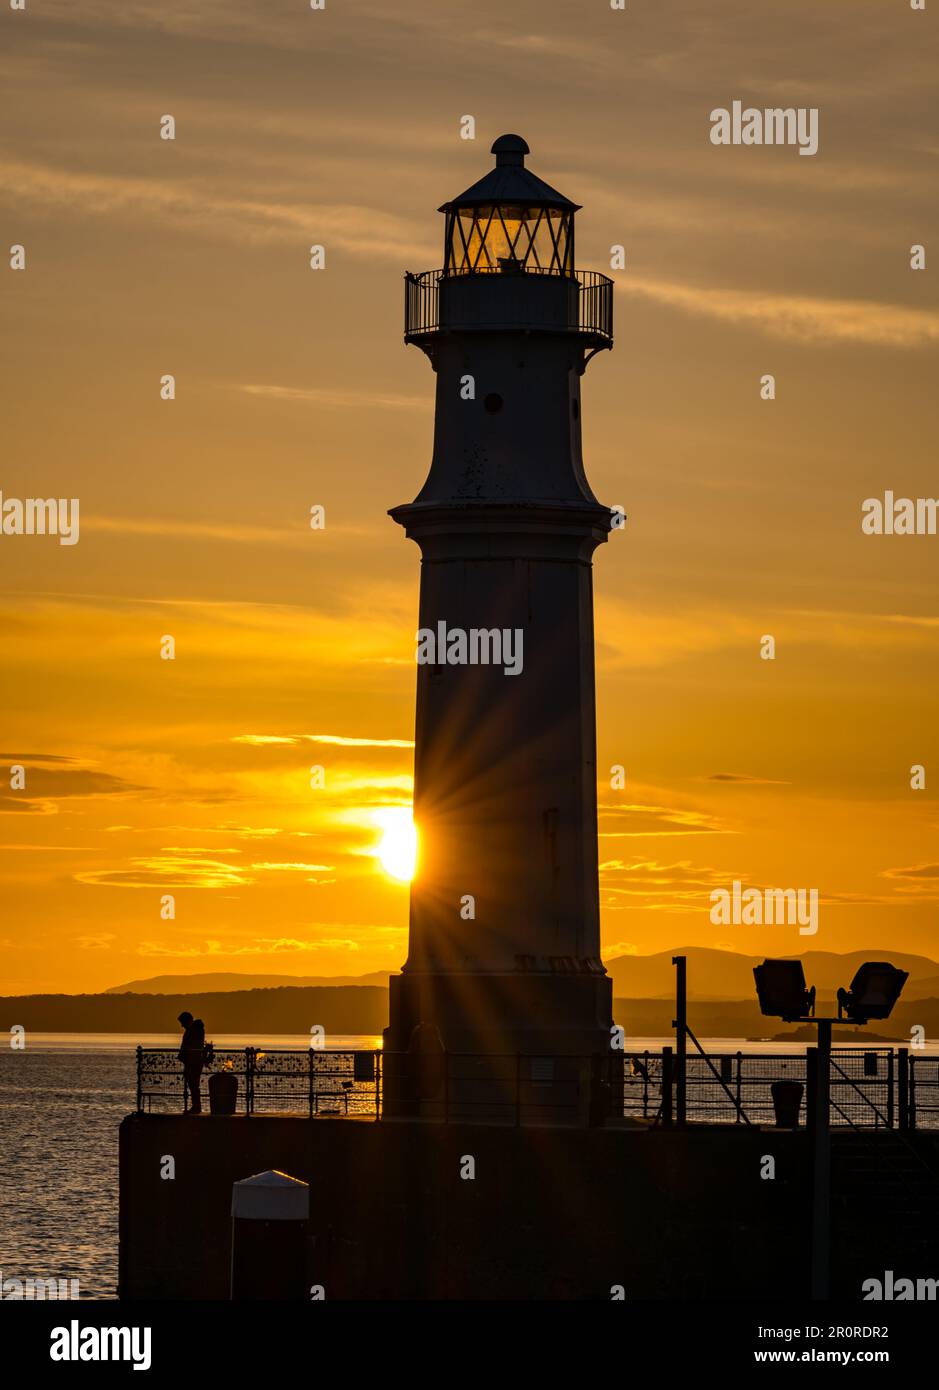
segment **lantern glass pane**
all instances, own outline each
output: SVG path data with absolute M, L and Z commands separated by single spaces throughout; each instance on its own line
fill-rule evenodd
M 568 274 L 573 273 L 572 215 L 559 209 L 532 208 L 512 205 L 499 205 L 455 210 L 449 218 L 449 240 L 446 250 L 446 269 L 448 274 L 520 272 Z

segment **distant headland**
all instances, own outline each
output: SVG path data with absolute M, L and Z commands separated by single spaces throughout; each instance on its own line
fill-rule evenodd
M 318 1024 L 328 1033 L 378 1034 L 388 1019 L 388 971 L 358 976 L 292 976 L 210 971 L 191 975 L 164 975 L 125 982 L 98 993 L 0 996 L 1 1016 L 34 1032 L 104 1032 L 144 1034 L 175 1031 L 177 1015 L 185 1008 L 205 1019 L 208 1033 L 305 1034 Z M 774 1025 L 760 1015 L 755 996 L 752 969 L 764 957 L 700 947 L 684 947 L 645 956 L 621 955 L 605 962 L 614 986 L 614 1016 L 630 1037 L 665 1037 L 672 1029 L 674 979 L 673 954 L 687 955 L 690 1022 L 699 1036 L 746 1039 L 770 1037 Z M 888 959 L 911 975 L 891 1021 L 891 1029 L 901 1040 L 917 1024 L 931 1036 L 939 1034 L 939 963 L 926 957 L 874 947 L 845 954 L 811 951 L 802 954 L 807 979 L 817 987 L 819 1003 L 832 1000 L 839 985 L 849 983 L 862 959 Z M 850 1036 L 873 1042 L 875 1036 L 859 1033 Z

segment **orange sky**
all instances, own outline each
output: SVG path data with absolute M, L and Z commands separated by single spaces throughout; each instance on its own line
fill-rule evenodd
M 486 172 L 493 138 L 517 130 L 532 145 L 530 168 L 579 203 L 578 264 L 610 273 L 610 246 L 627 247 L 616 281 L 616 348 L 593 361 L 584 382 L 584 449 L 593 490 L 630 519 L 595 556 L 602 887 L 606 955 L 703 943 L 751 952 L 894 947 L 938 956 L 937 537 L 863 536 L 859 509 L 867 496 L 937 496 L 935 378 L 939 317 L 932 270 L 911 272 L 908 251 L 936 226 L 935 13 L 863 0 L 787 4 L 578 5 L 329 2 L 326 11 L 234 1 L 47 0 L 1 16 L 0 74 L 9 99 L 0 138 L 3 246 L 26 245 L 26 272 L 2 269 L 3 497 L 80 497 L 80 544 L 0 535 L 0 934 L 3 992 L 94 989 L 150 974 L 211 969 L 324 975 L 396 968 L 406 955 L 407 891 L 376 864 L 377 811 L 410 803 L 418 552 L 384 513 L 417 493 L 431 457 L 433 378 L 424 356 L 401 345 L 402 273 L 442 263 L 442 220 L 433 209 Z M 712 146 L 708 113 L 733 101 L 819 107 L 819 152 Z M 731 882 L 820 890 L 820 930 L 711 926 L 708 893 Z M 326 270 L 308 269 L 310 244 L 326 245 Z M 759 660 L 760 636 L 775 635 L 777 660 Z M 776 375 L 777 400 L 760 400 L 762 374 Z M 176 375 L 177 399 L 160 400 L 162 374 Z M 910 790 L 912 764 L 926 765 L 926 790 Z M 27 766 L 26 788 L 8 788 L 13 763 Z M 175 115 L 176 141 L 158 138 L 163 114 Z M 626 766 L 626 790 L 609 788 L 611 765 Z M 308 529 L 312 505 L 326 506 L 325 530 Z M 160 661 L 162 635 L 175 636 L 176 661 Z M 464 114 L 477 119 L 476 141 L 459 139 Z M 164 893 L 176 895 L 176 920 L 160 918 Z M 325 766 L 325 787 L 309 788 L 310 765 Z

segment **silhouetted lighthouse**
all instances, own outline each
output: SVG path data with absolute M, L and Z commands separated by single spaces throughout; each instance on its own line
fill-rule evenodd
M 609 1054 L 612 986 L 600 959 L 597 838 L 592 553 L 609 532 L 612 517 L 586 482 L 581 453 L 580 380 L 593 353 L 612 346 L 612 283 L 607 276 L 574 269 L 574 221 L 578 207 L 525 168 L 526 142 L 507 134 L 494 143 L 495 168 L 440 210 L 445 217 L 444 269 L 406 276 L 406 339 L 427 353 L 436 374 L 435 439 L 430 473 L 416 500 L 389 513 L 422 548 L 414 806 L 421 846 L 418 871 L 411 888 L 409 954 L 401 975 L 392 978 L 386 1049 L 405 1052 L 417 1024 L 434 1025 L 450 1053 Z

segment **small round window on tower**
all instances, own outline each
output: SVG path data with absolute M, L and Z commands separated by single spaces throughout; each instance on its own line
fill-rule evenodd
M 503 404 L 503 399 L 501 395 L 497 393 L 488 393 L 484 400 L 484 406 L 486 411 L 491 414 L 495 414 L 501 411 Z

